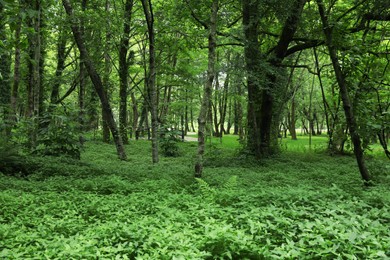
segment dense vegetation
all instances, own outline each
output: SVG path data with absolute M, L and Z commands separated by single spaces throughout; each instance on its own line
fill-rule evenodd
M 382 0 L 201 0 L 197 1 L 183 0 L 0 0 L 0 258 L 11 259 L 136 259 L 268 259 L 272 258 L 343 259 L 377 259 L 390 257 L 389 210 L 390 70 L 390 2 Z M 180 142 L 185 135 L 190 134 L 193 142 Z
M 390 256 L 390 236 L 388 227 L 390 219 L 389 167 L 374 149 L 368 161 L 373 175 L 379 184 L 362 190 L 362 183 L 356 176 L 355 162 L 351 156 L 329 156 L 322 153 L 327 138 L 316 137 L 310 153 L 307 139 L 302 137 L 300 142 L 284 141 L 284 154 L 259 162 L 243 155 L 237 156 L 237 142 L 235 136 L 225 136 L 221 145 L 218 138 L 206 147 L 210 151 L 206 156 L 204 178 L 198 182 L 192 176 L 196 144 L 192 142 L 179 143 L 180 157 L 162 157 L 159 164 L 151 165 L 145 158 L 150 152 L 150 146 L 144 141 L 131 142 L 127 149 L 129 161 L 117 161 L 113 146 L 93 141 L 86 142 L 80 161 L 74 159 L 53 157 L 33 158 L 35 167 L 26 178 L 18 178 L 2 175 L 0 179 L 0 259 L 93 259 L 97 258 L 122 259 L 261 259 L 279 258 L 322 259 L 382 259 Z

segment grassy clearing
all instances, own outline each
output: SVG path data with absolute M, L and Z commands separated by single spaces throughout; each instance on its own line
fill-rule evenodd
M 58 158 L 35 159 L 40 167 L 26 179 L 0 176 L 0 259 L 131 259 L 271 259 L 275 258 L 324 259 L 382 259 L 390 256 L 390 235 L 389 231 L 390 215 L 390 168 L 388 162 L 372 156 L 367 159 L 377 184 L 369 189 L 363 188 L 353 156 L 331 157 L 303 148 L 304 139 L 297 142 L 287 141 L 285 151 L 279 156 L 258 162 L 247 156 L 237 154 L 238 144 L 236 136 L 225 136 L 221 143 L 215 137 L 207 147 L 205 177 L 200 182 L 193 179 L 193 163 L 196 151 L 196 143 L 180 143 L 181 157 L 169 158 L 162 157 L 159 165 L 152 165 L 150 157 L 150 143 L 146 141 L 131 142 L 127 147 L 129 162 L 121 162 L 116 159 L 114 146 L 95 142 L 87 142 L 81 161 Z M 321 145 L 322 139 L 313 139 L 313 144 Z

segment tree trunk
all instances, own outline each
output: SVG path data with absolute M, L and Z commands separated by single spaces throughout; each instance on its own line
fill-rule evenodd
M 86 79 L 85 81 L 86 75 L 85 66 L 82 60 L 83 59 L 80 59 L 79 64 L 79 76 L 80 74 L 79 87 L 78 99 L 79 107 L 79 130 L 82 131 L 85 129 L 85 104 L 86 84 Z M 81 18 L 80 21 L 80 27 L 79 25 L 81 38 L 84 38 L 85 33 L 84 22 L 83 18 Z M 82 0 L 82 9 L 83 13 L 86 9 L 87 5 L 87 0 Z
M 320 85 L 322 98 L 324 110 L 325 117 L 327 130 L 327 133 L 330 137 L 330 128 L 329 117 L 329 113 L 331 113 L 330 108 L 329 110 L 329 105 L 326 99 L 324 88 L 321 75 L 321 70 L 319 66 L 319 62 L 318 55 L 316 49 L 316 48 L 313 49 L 315 58 L 316 68 L 317 74 Z
M 11 89 L 10 79 L 11 69 L 11 65 L 10 60 L 11 56 L 9 51 L 5 48 L 1 48 L 0 51 L 0 94 L 1 92 L 0 99 L 0 107 L 3 111 L 3 122 L 7 122 L 9 117 L 11 96 L 10 97 Z M 7 42 L 6 24 L 5 23 L 7 19 L 4 16 L 4 7 L 2 2 L 0 2 L 0 18 L 1 16 L 0 25 L 0 41 L 3 43 Z M 9 138 L 11 133 L 11 129 L 9 123 L 6 123 L 5 132 L 1 134 Z
M 132 131 L 135 137 L 136 136 L 137 138 L 137 130 L 138 118 L 139 118 L 137 102 L 136 98 L 133 91 L 132 93 L 131 91 L 130 95 L 132 103 L 131 108 L 132 106 L 132 120 L 133 118 L 132 125 Z
M 227 112 L 228 94 L 230 77 L 230 73 L 228 70 L 226 73 L 226 76 L 223 87 L 223 92 L 221 100 L 220 117 L 220 132 L 221 138 L 225 130 L 224 124 L 225 122 Z M 230 63 L 230 59 L 228 55 L 227 62 Z
M 103 84 L 104 90 L 108 99 L 108 103 L 110 100 L 110 88 L 111 83 L 110 81 L 111 65 L 110 54 L 109 54 L 111 47 L 110 40 L 111 42 L 111 37 L 110 18 L 107 18 L 107 22 L 106 26 L 107 26 L 105 34 L 105 42 L 101 45 L 105 46 L 103 54 L 104 58 L 104 69 Z M 102 141 L 106 143 L 110 143 L 110 129 L 108 125 L 108 123 L 104 114 L 104 110 L 102 107 L 101 111 L 102 119 Z M 110 10 L 110 4 L 109 0 L 106 0 L 105 6 L 105 10 L 106 14 L 109 14 Z M 122 141 L 123 143 L 123 138 Z
M 61 81 L 62 74 L 64 69 L 65 69 L 66 51 L 67 38 L 65 33 L 62 28 L 61 33 L 59 33 L 57 45 L 57 64 L 55 74 L 55 81 L 53 85 L 50 98 L 50 103 L 54 105 L 59 98 L 59 97 Z
M 247 144 L 249 151 L 253 152 L 256 156 L 260 157 L 261 153 L 260 146 L 261 146 L 259 122 L 260 122 L 260 112 L 259 105 L 261 104 L 260 75 L 260 45 L 258 39 L 258 21 L 257 21 L 259 12 L 258 8 L 259 2 L 258 0 L 242 0 L 243 8 L 243 23 L 245 42 L 244 50 L 245 56 L 247 76 L 248 102 L 248 110 L 247 114 L 248 128 L 248 137 Z
M 213 0 L 212 2 L 210 22 L 209 23 L 208 46 L 208 61 L 207 80 L 205 86 L 199 115 L 198 120 L 198 142 L 197 161 L 195 167 L 195 178 L 202 178 L 203 168 L 203 157 L 205 149 L 205 130 L 207 118 L 207 114 L 210 108 L 209 107 L 212 95 L 212 88 L 214 79 L 215 71 L 216 49 L 216 41 L 217 43 L 216 34 L 217 27 L 218 5 L 218 0 Z
M 245 42 L 245 56 L 247 72 L 248 92 L 248 138 L 247 142 L 249 150 L 258 158 L 274 153 L 277 145 L 277 132 L 273 128 L 277 128 L 279 123 L 275 115 L 277 112 L 274 107 L 282 93 L 278 93 L 278 97 L 274 94 L 277 84 L 277 79 L 276 72 L 286 55 L 289 44 L 292 40 L 297 28 L 306 0 L 295 0 L 290 13 L 284 24 L 278 43 L 272 50 L 267 61 L 270 67 L 270 72 L 265 72 L 266 79 L 265 86 L 262 86 L 261 72 L 260 59 L 258 36 L 258 23 L 257 21 L 259 13 L 258 6 L 258 1 L 248 0 L 243 0 L 243 18 Z
M 291 103 L 291 107 L 288 119 L 288 124 L 291 137 L 292 140 L 297 140 L 296 127 L 296 107 L 295 94 L 294 92 Z
M 154 17 L 153 10 L 151 0 L 141 0 L 147 24 L 148 29 L 149 47 L 149 70 L 147 82 L 149 102 L 151 114 L 152 128 L 152 159 L 153 163 L 158 163 L 159 159 L 158 152 L 158 105 L 157 90 L 155 82 L 156 80 L 156 75 L 155 52 L 155 40 Z
M 118 155 L 121 160 L 126 160 L 126 155 L 122 140 L 119 134 L 113 114 L 106 94 L 100 77 L 96 70 L 83 41 L 79 26 L 76 23 L 72 8 L 68 0 L 62 0 L 63 5 L 66 11 L 72 22 L 71 27 L 76 43 L 79 49 L 81 58 L 84 62 L 86 68 L 93 84 L 98 95 L 100 99 L 105 118 L 108 124 L 115 143 Z
M 325 12 L 325 8 L 324 4 L 322 0 L 317 0 L 317 3 L 323 27 L 323 31 L 326 39 L 326 43 L 332 63 L 335 74 L 340 91 L 347 123 L 350 133 L 351 137 L 354 147 L 354 152 L 357 162 L 361 176 L 364 181 L 365 185 L 368 185 L 371 178 L 369 173 L 366 167 L 364 157 L 363 151 L 359 134 L 357 131 L 357 124 L 354 115 L 353 109 L 351 105 L 347 83 L 344 75 L 342 71 L 341 66 L 338 59 L 336 48 L 333 42 L 333 27 L 329 23 L 328 18 Z
M 18 109 L 18 96 L 19 92 L 20 76 L 20 72 L 21 50 L 20 46 L 21 40 L 21 27 L 22 19 L 21 21 L 21 16 L 18 12 L 17 22 L 17 26 L 15 30 L 15 46 L 14 61 L 13 82 L 11 93 L 11 101 L 12 119 L 11 119 L 13 123 L 16 123 L 17 119 Z
M 120 96 L 119 121 L 119 130 L 124 144 L 128 144 L 128 123 L 127 108 L 128 86 L 128 67 L 129 69 L 128 55 L 133 55 L 128 53 L 129 47 L 129 40 L 131 28 L 130 25 L 132 17 L 133 0 L 126 0 L 124 12 L 124 20 L 122 37 L 121 37 L 119 49 L 119 68 L 120 88 L 119 92 Z

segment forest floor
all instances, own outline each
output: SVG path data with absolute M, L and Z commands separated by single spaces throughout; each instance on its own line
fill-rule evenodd
M 323 150 L 326 138 L 313 138 L 311 147 L 305 137 L 296 142 L 282 140 L 282 154 L 258 162 L 241 151 L 235 136 L 226 136 L 222 139 L 207 140 L 204 178 L 198 181 L 193 178 L 193 168 L 197 146 L 196 142 L 179 142 L 180 157 L 160 157 L 160 162 L 154 166 L 151 162 L 151 143 L 143 139 L 126 145 L 129 161 L 118 161 L 114 146 L 91 140 L 86 142 L 80 161 L 61 157 L 29 158 L 41 166 L 24 179 L 0 174 L 0 259 L 276 259 L 385 259 L 390 257 L 390 164 L 375 148 L 367 157 L 367 164 L 374 178 L 374 186 L 367 188 L 362 185 L 355 161 L 352 156 L 329 156 Z

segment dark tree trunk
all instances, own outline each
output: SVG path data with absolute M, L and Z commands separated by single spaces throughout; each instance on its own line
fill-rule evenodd
M 57 44 L 57 64 L 55 74 L 55 81 L 53 85 L 50 98 L 50 102 L 51 104 L 55 104 L 59 98 L 61 81 L 62 74 L 64 69 L 65 69 L 66 51 L 67 37 L 64 31 L 60 31 Z
M 190 116 L 191 126 L 192 132 L 195 132 L 194 122 L 193 111 L 193 107 L 191 104 L 190 111 Z
M 321 75 L 321 70 L 319 66 L 319 62 L 318 55 L 315 47 L 314 49 L 314 54 L 316 66 L 317 75 L 319 80 L 321 91 L 322 98 L 324 110 L 326 125 L 327 129 L 327 133 L 330 137 L 330 131 L 329 114 L 331 111 L 329 107 L 329 105 L 326 99 L 324 88 Z
M 138 120 L 139 116 L 138 113 L 138 109 L 136 97 L 135 98 L 134 92 L 131 92 L 130 95 L 132 103 L 131 108 L 132 106 L 132 130 L 133 134 L 137 137 L 137 133 L 136 135 L 137 129 Z
M 258 8 L 258 1 L 248 0 L 243 0 L 243 18 L 245 42 L 245 57 L 247 70 L 248 92 L 248 140 L 247 142 L 249 150 L 258 158 L 274 153 L 276 150 L 277 136 L 274 132 L 273 127 L 278 127 L 277 119 L 273 115 L 277 112 L 274 107 L 277 101 L 275 98 L 281 98 L 273 93 L 277 85 L 277 78 L 274 72 L 265 72 L 266 86 L 261 86 L 262 81 L 259 77 L 262 70 L 260 68 L 260 58 L 258 36 L 258 26 L 257 21 L 259 13 Z M 277 45 L 273 48 L 267 61 L 273 70 L 277 72 L 281 63 L 287 54 L 287 49 L 296 31 L 306 0 L 295 0 L 291 12 L 284 25 Z
M 66 11 L 72 22 L 71 27 L 76 43 L 79 49 L 81 58 L 84 62 L 86 68 L 93 84 L 98 95 L 99 96 L 104 113 L 105 118 L 109 125 L 111 133 L 113 137 L 116 147 L 118 155 L 121 160 L 126 160 L 126 155 L 122 140 L 119 134 L 113 114 L 106 94 L 100 77 L 96 70 L 83 41 L 79 26 L 75 23 L 75 19 L 72 8 L 68 0 L 62 0 L 63 5 Z
M 9 51 L 5 48 L 1 48 L 0 51 L 0 94 L 1 92 L 0 99 L 0 108 L 3 113 L 3 119 L 5 123 L 8 120 L 10 111 L 11 91 L 10 77 L 11 71 L 11 65 L 10 60 L 11 56 Z M 6 21 L 4 13 L 4 7 L 2 2 L 0 2 L 0 40 L 2 43 L 7 41 L 6 25 Z M 6 123 L 5 131 L 1 134 L 10 137 L 11 129 L 9 123 Z
M 149 47 L 149 70 L 147 82 L 148 90 L 148 95 L 151 114 L 152 130 L 152 159 L 153 163 L 158 163 L 159 159 L 158 152 L 158 104 L 157 89 L 155 81 L 156 81 L 155 43 L 154 14 L 153 16 L 152 0 L 141 0 L 147 24 L 148 29 Z
M 87 72 L 86 72 L 84 64 L 82 60 L 83 59 L 80 59 L 79 64 L 79 78 L 80 76 L 79 85 L 78 101 L 79 105 L 79 130 L 82 131 L 85 129 L 85 124 L 86 122 L 85 117 L 85 104 L 86 84 L 86 80 L 85 80 Z M 80 27 L 79 25 L 81 38 L 84 38 L 85 33 L 84 22 L 83 18 L 81 18 L 80 21 Z M 82 9 L 83 13 L 86 10 L 87 6 L 87 0 L 82 0 Z
M 246 65 L 247 77 L 248 99 L 248 110 L 247 114 L 248 128 L 248 136 L 247 145 L 249 150 L 257 156 L 261 156 L 260 124 L 259 126 L 260 118 L 260 112 L 259 105 L 261 104 L 260 75 L 260 45 L 258 39 L 258 19 L 259 9 L 258 11 L 259 0 L 242 0 L 243 8 L 243 24 L 245 40 L 245 44 L 244 49 Z
M 202 178 L 203 168 L 203 157 L 205 149 L 205 131 L 207 119 L 207 112 L 210 111 L 210 107 L 209 107 L 212 96 L 212 89 L 215 73 L 216 47 L 217 40 L 216 37 L 217 24 L 218 8 L 218 0 L 213 0 L 212 3 L 210 20 L 209 24 L 208 43 L 208 63 L 207 78 L 205 86 L 204 91 L 202 102 L 198 119 L 198 142 L 197 161 L 195 167 L 195 178 Z
M 288 126 L 292 141 L 293 140 L 297 140 L 296 127 L 296 108 L 295 93 L 294 93 L 292 98 L 290 112 L 289 111 L 288 122 Z
M 354 152 L 357 162 L 361 176 L 367 186 L 371 178 L 366 166 L 365 163 L 363 151 L 359 134 L 357 131 L 357 125 L 354 114 L 350 99 L 349 94 L 347 83 L 344 75 L 341 69 L 341 66 L 338 59 L 336 48 L 333 42 L 333 27 L 329 23 L 328 18 L 326 14 L 324 4 L 322 0 L 317 0 L 317 3 L 323 27 L 323 31 L 326 39 L 326 43 L 332 63 L 335 74 L 340 91 L 347 123 L 350 133 L 352 142 L 354 147 Z
M 104 51 L 103 53 L 104 57 L 104 69 L 103 84 L 104 90 L 108 99 L 108 102 L 110 102 L 110 97 L 111 97 L 110 93 L 111 85 L 110 79 L 111 67 L 111 61 L 109 51 L 110 53 L 111 45 L 110 43 L 111 39 L 110 18 L 107 18 L 107 26 L 105 34 L 105 42 L 101 44 L 104 46 Z M 102 129 L 102 141 L 106 143 L 110 143 L 110 128 L 105 116 L 104 108 L 101 109 Z M 105 11 L 108 15 L 110 11 L 110 5 L 109 0 L 106 0 L 105 7 Z
M 17 21 L 17 26 L 15 30 L 15 46 L 14 61 L 13 82 L 11 93 L 11 108 L 12 112 L 11 121 L 15 124 L 17 120 L 18 108 L 19 85 L 20 83 L 20 73 L 21 51 L 20 45 L 21 41 L 21 22 L 22 24 L 21 16 L 22 15 L 18 14 Z
M 27 8 L 35 11 L 34 16 L 27 19 L 27 26 L 31 29 L 27 35 L 28 47 L 27 70 L 26 82 L 27 102 L 25 114 L 28 118 L 33 118 L 34 122 L 34 127 L 31 128 L 29 132 L 29 144 L 31 149 L 35 146 L 36 142 L 38 127 L 38 117 L 41 113 L 40 109 L 43 103 L 41 99 L 42 97 L 42 85 L 41 78 L 43 70 L 42 58 L 41 57 L 42 52 L 41 47 L 41 10 L 41 4 L 40 0 L 35 0 L 27 3 Z
M 212 121 L 209 122 L 214 124 L 213 136 L 218 137 L 220 137 L 219 126 L 220 121 L 218 119 L 218 107 L 220 107 L 221 98 L 220 97 L 220 93 L 219 79 L 219 74 L 217 71 L 215 77 L 215 84 L 216 88 L 214 92 L 214 99 L 211 103 L 211 110 L 213 114 Z
M 126 0 L 124 12 L 124 20 L 122 37 L 121 37 L 119 49 L 119 68 L 120 88 L 119 92 L 120 96 L 119 121 L 119 128 L 122 139 L 124 144 L 128 144 L 128 122 L 127 109 L 128 87 L 128 67 L 129 69 L 128 55 L 132 55 L 132 52 L 128 53 L 129 49 L 129 40 L 131 28 L 130 25 L 132 18 L 133 0 Z

